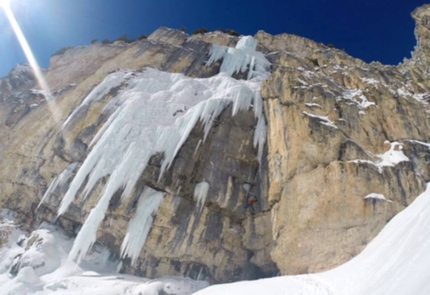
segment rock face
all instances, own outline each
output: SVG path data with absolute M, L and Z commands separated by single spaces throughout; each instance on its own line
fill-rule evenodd
M 124 258 L 121 271 L 149 277 L 179 275 L 228 281 L 284 274 L 294 274 L 325 270 L 341 264 L 359 253 L 392 217 L 411 203 L 424 189 L 430 178 L 428 162 L 430 158 L 429 87 L 427 80 L 429 31 L 427 27 L 428 7 L 424 6 L 415 11 L 417 45 L 411 59 L 396 67 L 377 63 L 367 64 L 340 51 L 300 37 L 285 34 L 274 36 L 259 31 L 255 37 L 259 42 L 258 48 L 272 64 L 272 75 L 263 83 L 261 92 L 268 127 L 265 151 L 260 163 L 253 143 L 256 121 L 253 111 L 243 111 L 232 117 L 232 106 L 228 106 L 221 114 L 203 142 L 204 128 L 201 123 L 195 126 L 166 173 L 159 179 L 163 154 L 154 154 L 130 197 L 121 203 L 121 191 L 114 196 L 97 234 L 97 242 L 107 246 L 118 258 L 129 221 L 134 216 L 140 195 L 145 187 L 165 192 L 144 245 L 136 262 Z M 128 44 L 117 42 L 111 45 L 96 44 L 69 49 L 52 56 L 50 66 L 44 74 L 56 100 L 51 101 L 37 88 L 36 81 L 27 67 L 19 66 L 0 82 L 0 152 L 3 160 L 0 172 L 0 206 L 19 212 L 23 227 L 31 230 L 42 221 L 57 222 L 72 235 L 76 234 L 97 202 L 106 180 L 101 180 L 87 199 L 77 198 L 63 216 L 57 218 L 57 210 L 71 180 L 91 150 L 90 142 L 108 119 L 104 107 L 125 84 L 111 90 L 101 99 L 77 109 L 85 97 L 111 73 L 120 69 L 141 70 L 147 67 L 198 78 L 212 77 L 220 71 L 220 61 L 206 66 L 212 44 L 234 47 L 239 39 L 219 32 L 190 37 L 179 31 L 161 28 L 144 40 Z M 195 186 L 203 181 L 211 183 L 204 207 L 199 211 L 193 197 Z M 71 175 L 52 192 L 37 210 L 38 204 L 51 182 L 67 168 Z M 250 196 L 258 198 L 254 213 L 243 207 Z M 74 109 L 78 113 L 66 128 L 61 127 Z M 244 78 L 246 73 L 238 73 L 235 78 Z
M 281 52 L 281 48 L 292 39 L 289 35 L 271 37 L 261 33 L 257 35 L 261 43 L 280 51 L 277 66 L 272 75 L 264 84 L 262 94 L 265 101 L 265 110 L 269 125 L 268 138 L 268 202 L 272 205 L 273 237 L 275 242 L 270 255 L 283 273 L 290 274 L 320 271 L 336 266 L 358 254 L 363 248 L 395 214 L 411 203 L 415 196 L 421 192 L 429 180 L 428 147 L 416 141 L 429 142 L 429 131 L 428 84 L 424 83 L 425 68 L 410 67 L 409 71 L 404 72 L 404 64 L 397 67 L 383 66 L 377 63 L 368 65 L 347 55 L 343 51 L 329 49 L 309 41 L 300 43 L 297 48 L 291 47 L 291 52 Z M 396 150 L 403 151 L 409 160 L 394 164 L 384 159 L 388 156 L 395 155 Z M 426 38 L 427 31 L 421 33 L 420 21 L 417 17 L 421 13 L 419 9 L 413 13 L 418 22 L 417 35 L 418 40 Z M 389 201 L 364 197 L 373 193 L 383 194 Z M 418 45 L 414 57 L 426 50 Z M 418 156 L 417 150 L 426 153 Z

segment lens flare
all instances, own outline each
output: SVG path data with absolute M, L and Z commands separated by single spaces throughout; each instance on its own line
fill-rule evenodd
M 48 85 L 39 66 L 29 45 L 9 5 L 10 0 L 0 0 L 0 7 L 2 7 L 11 26 L 17 38 L 28 61 L 33 71 L 40 88 L 44 91 L 45 98 L 50 109 L 52 115 L 55 121 L 58 122 L 58 115 L 52 101 L 53 97 Z
M 0 0 L 0 7 L 8 7 L 10 2 L 10 0 Z

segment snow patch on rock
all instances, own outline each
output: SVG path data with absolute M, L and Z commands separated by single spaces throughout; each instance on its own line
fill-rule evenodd
M 338 127 L 326 116 L 320 116 L 310 113 L 303 111 L 302 113 L 312 118 L 315 118 L 319 120 L 319 124 L 320 123 L 326 126 L 336 129 L 338 129 Z
M 385 144 L 390 144 L 390 149 L 386 152 L 382 154 L 372 155 L 371 153 L 367 153 L 373 157 L 378 158 L 380 161 L 359 160 L 360 159 L 350 161 L 348 162 L 359 163 L 365 163 L 373 165 L 377 167 L 379 172 L 382 173 L 382 169 L 385 167 L 392 167 L 396 166 L 399 162 L 409 161 L 409 158 L 402 152 L 403 146 L 400 142 L 393 142 L 385 141 Z
M 390 149 L 386 152 L 384 154 L 376 155 L 382 160 L 378 164 L 380 167 L 389 166 L 393 167 L 394 166 L 401 162 L 405 161 L 409 161 L 409 159 L 403 152 L 403 146 L 401 143 L 397 142 L 393 142 L 385 141 L 385 144 L 390 144 Z
M 386 199 L 384 195 L 382 194 L 375 193 L 371 193 L 369 194 L 363 198 L 366 199 L 374 199 L 381 200 L 389 202 L 393 202 L 390 200 Z
M 360 109 L 361 110 L 365 109 L 373 105 L 377 105 L 373 102 L 370 102 L 360 89 L 348 89 L 343 92 L 343 98 L 347 100 L 349 100 L 355 103 Z
M 305 103 L 305 105 L 311 108 L 315 107 L 320 108 L 322 107 L 318 104 L 316 103 Z

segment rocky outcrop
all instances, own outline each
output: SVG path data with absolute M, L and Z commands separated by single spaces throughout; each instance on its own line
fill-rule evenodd
M 415 37 L 417 41 L 417 45 L 412 53 L 412 59 L 405 59 L 404 64 L 400 66 L 403 72 L 408 71 L 411 75 L 415 76 L 416 79 L 421 76 L 428 77 L 429 71 L 429 60 L 430 48 L 428 42 L 430 35 L 430 5 L 426 4 L 416 9 L 412 12 L 412 17 L 416 23 L 415 32 Z
M 146 242 L 135 264 L 128 258 L 123 261 L 122 271 L 149 277 L 168 275 L 183 275 L 227 281 L 324 270 L 343 263 L 359 253 L 393 216 L 412 202 L 430 180 L 428 163 L 430 135 L 429 116 L 429 85 L 426 79 L 426 48 L 428 41 L 426 27 L 427 5 L 414 11 L 418 44 L 412 59 L 397 67 L 365 63 L 342 52 L 301 37 L 285 34 L 274 36 L 259 31 L 255 37 L 259 42 L 258 48 L 272 64 L 272 74 L 263 84 L 261 93 L 268 127 L 265 151 L 260 163 L 253 140 L 257 119 L 252 111 L 243 111 L 232 117 L 232 106 L 228 106 L 220 115 L 204 140 L 204 125 L 196 124 L 168 170 L 159 180 L 163 154 L 154 154 L 130 197 L 122 200 L 120 191 L 111 199 L 107 213 L 97 233 L 97 241 L 110 249 L 118 258 L 129 221 L 137 210 L 139 198 L 145 187 L 164 192 L 165 196 L 153 216 L 154 220 Z M 109 117 L 104 108 L 127 83 L 114 87 L 101 99 L 77 108 L 86 96 L 110 74 L 121 69 L 130 69 L 136 73 L 148 67 L 198 78 L 212 77 L 220 71 L 220 61 L 207 66 L 208 55 L 213 44 L 233 47 L 240 39 L 219 32 L 190 36 L 175 30 L 160 28 L 146 39 L 132 43 L 96 44 L 68 49 L 53 56 L 45 77 L 53 92 L 54 101 L 39 91 L 28 68 L 21 77 L 14 72 L 0 80 L 0 127 L 2 166 L 0 170 L 1 206 L 18 212 L 25 229 L 34 229 L 42 221 L 56 222 L 72 235 L 76 234 L 97 202 L 106 180 L 100 180 L 87 199 L 77 198 L 62 217 L 57 218 L 57 210 L 71 180 L 91 150 L 90 142 Z M 196 185 L 203 181 L 210 183 L 207 200 L 200 211 L 193 196 Z M 68 166 L 72 174 L 52 192 L 37 210 L 38 205 L 49 185 Z M 257 197 L 256 213 L 243 207 L 249 196 Z M 77 113 L 63 129 L 63 123 L 75 109 Z M 246 77 L 244 73 L 238 73 L 235 78 Z
M 269 203 L 272 204 L 273 238 L 276 242 L 270 255 L 284 274 L 293 274 L 326 270 L 350 259 L 360 252 L 365 246 L 395 214 L 407 206 L 424 188 L 429 179 L 429 166 L 425 163 L 430 149 L 421 143 L 430 141 L 428 93 L 429 85 L 424 81 L 425 73 L 412 67 L 407 79 L 402 73 L 403 65 L 396 67 L 383 66 L 377 63 L 366 65 L 361 61 L 350 57 L 341 51 L 329 49 L 306 40 L 301 40 L 297 48 L 290 46 L 291 52 L 282 52 L 272 76 L 264 83 L 262 94 L 265 101 L 265 110 L 269 125 L 268 140 L 269 185 L 268 190 Z M 290 36 L 266 37 L 260 33 L 264 43 L 275 44 L 273 50 L 282 50 L 284 39 L 287 43 Z M 385 158 L 403 152 L 409 160 L 393 164 Z M 418 45 L 415 52 L 426 51 L 421 46 L 424 36 L 418 23 Z M 374 193 L 385 195 L 387 200 L 364 198 Z M 428 9 L 424 7 L 414 12 L 414 19 L 424 11 Z M 416 148 L 426 153 L 418 156 Z

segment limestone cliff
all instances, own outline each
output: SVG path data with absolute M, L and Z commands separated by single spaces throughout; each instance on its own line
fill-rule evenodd
M 106 246 L 119 258 L 129 222 L 137 210 L 139 199 L 145 186 L 166 194 L 154 215 L 152 227 L 136 262 L 124 258 L 121 271 L 152 277 L 167 275 L 186 275 L 194 278 L 203 277 L 224 281 L 325 270 L 345 262 L 360 252 L 393 216 L 412 202 L 424 189 L 430 178 L 428 162 L 430 157 L 429 84 L 427 79 L 429 35 L 427 25 L 428 5 L 415 10 L 417 45 L 411 59 L 398 66 L 384 66 L 378 63 L 367 64 L 345 53 L 297 36 L 285 34 L 274 36 L 259 31 L 255 36 L 259 43 L 257 48 L 272 64 L 271 75 L 262 85 L 261 93 L 268 130 L 263 156 L 260 162 L 253 141 L 257 120 L 252 109 L 231 116 L 233 105 L 227 105 L 206 135 L 205 124 L 196 124 L 166 173 L 159 179 L 164 154 L 154 154 L 130 196 L 122 202 L 121 190 L 110 200 L 108 210 L 97 233 L 97 242 Z M 220 72 L 221 62 L 207 63 L 213 44 L 234 47 L 240 38 L 216 32 L 192 37 L 174 29 L 160 28 L 144 40 L 128 44 L 117 42 L 111 45 L 96 44 L 69 49 L 54 56 L 44 74 L 54 96 L 53 100 L 40 91 L 29 69 L 21 65 L 0 81 L 0 151 L 2 159 L 0 174 L 1 206 L 18 212 L 24 228 L 32 230 L 43 220 L 58 223 L 72 235 L 76 234 L 97 202 L 107 178 L 100 180 L 87 199 L 77 198 L 58 219 L 57 211 L 70 183 L 91 150 L 91 141 L 111 115 L 105 108 L 128 85 L 126 81 L 111 89 L 99 100 L 87 104 L 81 103 L 110 74 L 126 68 L 136 75 L 148 67 L 171 73 L 180 73 L 193 78 L 209 78 Z M 193 196 L 196 186 L 204 180 L 211 185 L 203 207 L 200 211 Z M 53 180 L 67 170 L 70 175 L 48 195 L 40 207 L 36 208 Z M 258 199 L 255 213 L 243 207 L 250 195 Z M 233 74 L 235 79 L 246 79 L 247 72 Z M 72 121 L 62 127 L 72 113 Z

